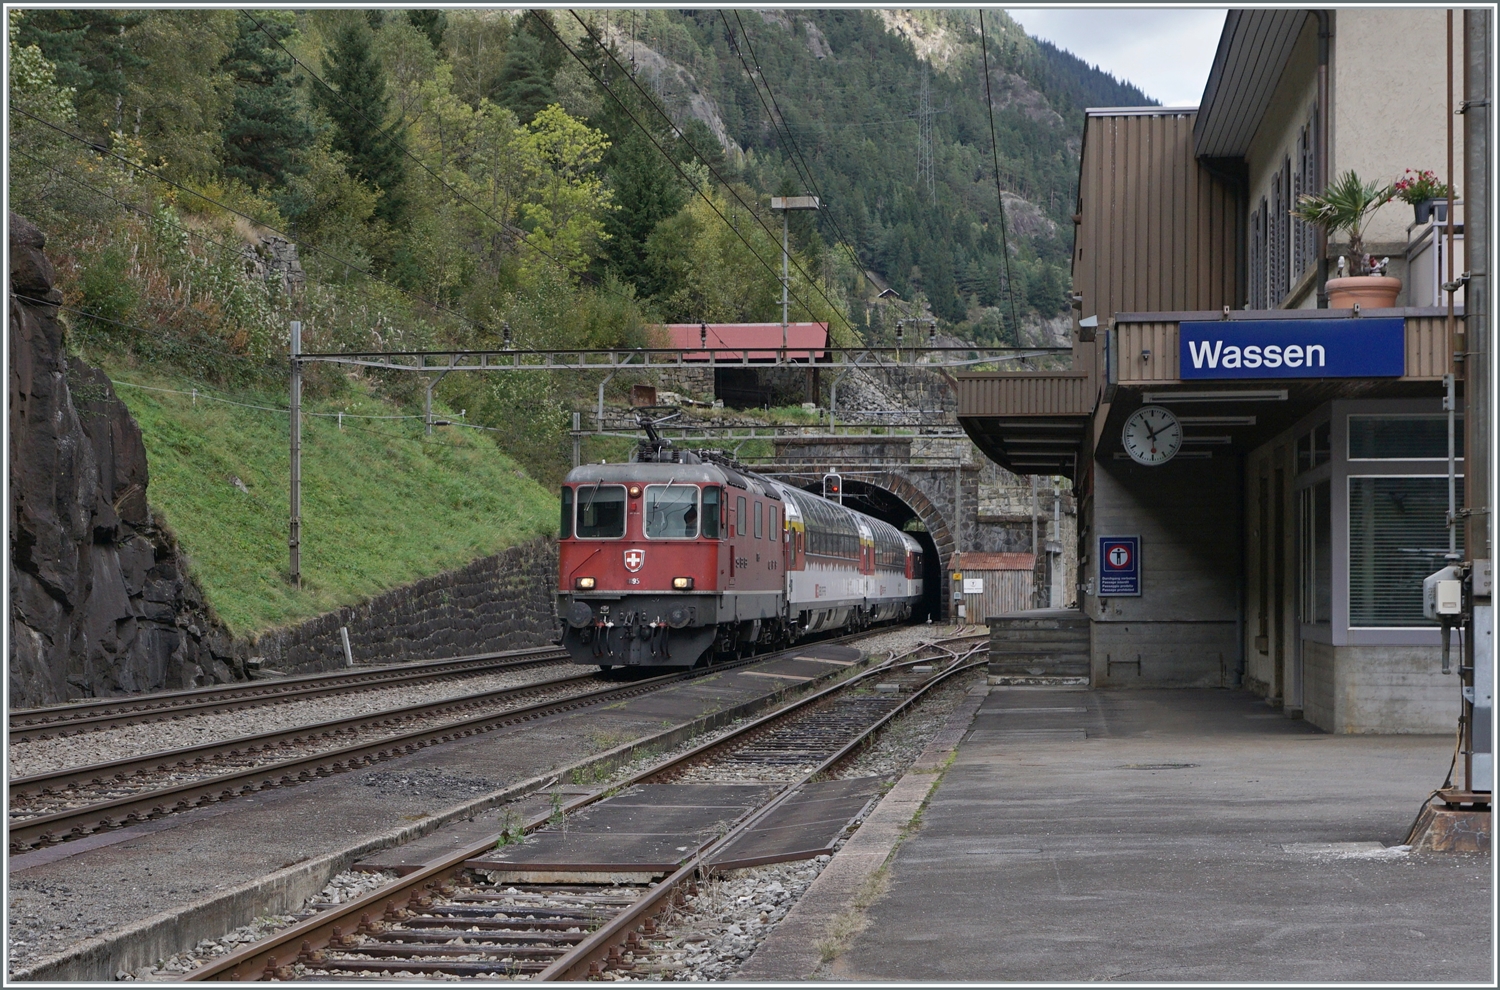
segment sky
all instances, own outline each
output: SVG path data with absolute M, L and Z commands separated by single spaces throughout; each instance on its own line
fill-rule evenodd
M 1116 7 L 1103 9 L 1044 9 L 1006 8 L 1006 12 L 1031 35 L 1045 40 L 1136 86 L 1165 105 L 1198 105 L 1206 82 L 1226 13 L 1225 9 L 1133 9 Z

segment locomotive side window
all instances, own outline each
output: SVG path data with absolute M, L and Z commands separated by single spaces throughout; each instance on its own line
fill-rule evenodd
M 748 530 L 747 502 L 745 497 L 741 496 L 737 498 L 736 509 L 736 513 L 734 525 L 735 535 L 740 536 L 746 535 Z
M 578 504 L 576 534 L 581 539 L 610 539 L 623 537 L 625 532 L 626 492 L 624 486 L 614 485 L 605 486 L 601 485 L 587 486 L 580 486 L 576 496 Z
M 758 540 L 764 538 L 763 517 L 763 503 L 758 501 L 755 503 L 754 524 L 754 538 Z
M 702 490 L 701 502 L 702 510 L 702 536 L 709 538 L 717 539 L 720 534 L 719 528 L 720 516 L 720 489 L 716 487 L 707 487 Z
M 647 538 L 692 538 L 697 535 L 699 514 L 698 509 L 698 488 L 692 485 L 648 485 L 645 490 L 645 534 Z
M 560 539 L 569 539 L 573 534 L 573 489 L 564 485 L 561 491 L 561 502 Z

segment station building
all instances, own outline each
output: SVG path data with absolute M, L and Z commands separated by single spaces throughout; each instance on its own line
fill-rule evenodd
M 1090 109 L 1085 124 L 1075 227 L 1073 366 L 1064 372 L 970 374 L 959 378 L 960 421 L 982 451 L 1014 473 L 1068 476 L 1079 499 L 1077 607 L 1090 626 L 1090 681 L 1095 687 L 1241 686 L 1324 729 L 1343 733 L 1452 731 L 1460 703 L 1454 677 L 1440 673 L 1438 628 L 1422 615 L 1421 578 L 1443 566 L 1447 544 L 1448 435 L 1444 375 L 1462 373 L 1463 293 L 1456 293 L 1456 320 L 1448 319 L 1444 219 L 1415 223 L 1412 207 L 1398 200 L 1379 209 L 1366 229 L 1365 246 L 1404 282 L 1394 308 L 1329 310 L 1324 287 L 1348 249 L 1288 215 L 1297 195 L 1320 190 L 1345 170 L 1389 183 L 1409 168 L 1446 173 L 1448 160 L 1446 27 L 1443 9 L 1375 7 L 1332 11 L 1235 10 L 1228 16 L 1200 106 Z M 1180 452 L 1164 463 L 1143 466 L 1125 448 L 1126 423 L 1149 442 L 1156 409 L 1170 410 L 1181 430 Z M 1463 272 L 1461 202 L 1454 213 L 1455 271 Z M 1455 127 L 1454 163 L 1462 168 L 1461 127 Z

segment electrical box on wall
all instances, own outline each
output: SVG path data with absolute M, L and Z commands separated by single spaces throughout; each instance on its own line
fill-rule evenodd
M 1456 616 L 1462 612 L 1462 584 L 1459 569 L 1452 566 L 1448 566 L 1426 577 L 1423 583 L 1423 608 L 1424 616 L 1429 619 L 1439 619 L 1446 616 Z

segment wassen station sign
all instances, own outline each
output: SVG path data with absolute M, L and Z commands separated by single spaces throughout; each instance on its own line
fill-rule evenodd
M 1405 326 L 1401 317 L 1193 322 L 1180 323 L 1180 379 L 1345 378 L 1400 377 L 1405 371 Z

